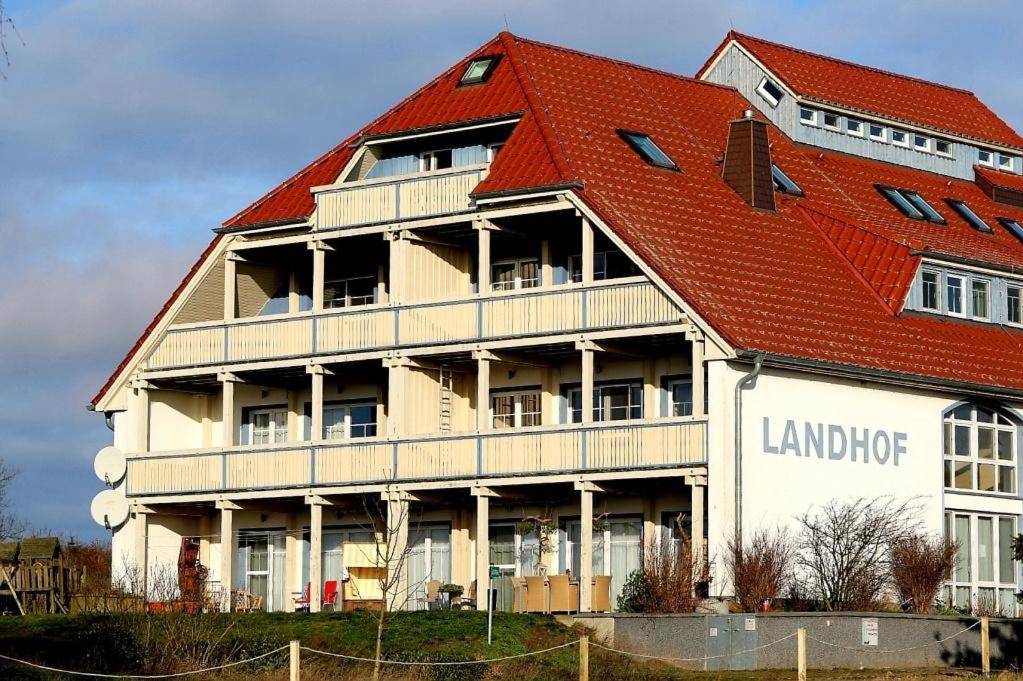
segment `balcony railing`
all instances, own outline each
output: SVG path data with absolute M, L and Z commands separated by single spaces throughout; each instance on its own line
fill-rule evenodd
M 328 311 L 314 315 L 310 313 L 190 325 L 170 329 L 148 358 L 147 369 L 158 370 L 386 349 L 509 338 L 525 338 L 554 334 L 678 323 L 683 315 L 654 285 L 646 281 L 611 281 L 583 288 L 574 286 L 477 296 L 470 299 L 390 307 L 378 306 Z
M 457 214 L 472 210 L 473 206 L 469 194 L 485 176 L 487 165 L 467 166 L 395 177 L 364 180 L 314 189 L 316 197 L 317 211 L 316 225 L 318 230 L 367 225 L 393 221 Z
M 378 439 L 265 446 L 247 446 L 209 450 L 149 454 L 128 458 L 127 495 L 135 496 L 338 486 L 353 484 L 544 475 L 575 472 L 654 469 L 706 462 L 707 421 L 687 417 L 630 422 L 551 426 L 394 440 Z

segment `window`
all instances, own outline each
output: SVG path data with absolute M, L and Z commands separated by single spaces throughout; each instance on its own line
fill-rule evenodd
M 994 163 L 993 157 L 993 153 L 991 151 L 980 149 L 978 152 L 978 164 L 993 167 Z
M 371 402 L 361 404 L 324 404 L 322 440 L 336 440 L 369 437 L 377 436 L 376 413 L 376 405 Z
M 999 223 L 1003 225 L 1014 237 L 1023 242 L 1023 227 L 1018 220 L 1002 217 L 1004 218 L 998 218 Z
M 930 152 L 931 148 L 931 141 L 929 137 L 917 134 L 913 134 L 913 145 L 916 150 L 926 152 Z
M 800 121 L 802 124 L 815 126 L 818 124 L 817 119 L 817 111 L 810 108 L 800 107 L 799 112 Z
M 481 83 L 488 79 L 496 66 L 500 58 L 500 55 L 482 57 L 472 60 L 463 74 L 459 82 L 459 86 Z
M 935 210 L 925 199 L 916 192 L 911 190 L 901 190 L 901 194 L 916 208 L 921 212 L 928 221 L 943 224 L 946 222 L 942 215 Z
M 498 154 L 505 144 L 503 143 L 495 143 L 487 145 L 487 162 L 492 163 L 496 158 Z
M 253 409 L 248 411 L 247 426 L 249 433 L 246 443 L 256 445 L 285 443 L 288 439 L 287 421 L 288 417 L 287 409 L 282 407 L 272 407 L 274 408 Z
M 1018 608 L 1015 597 L 1017 573 L 1012 557 L 1012 540 L 1016 532 L 1016 517 L 954 511 L 945 513 L 944 528 L 946 537 L 958 546 L 957 559 L 950 581 L 943 590 L 943 599 L 947 605 L 970 612 L 982 611 L 1014 618 Z
M 1016 494 L 1016 425 L 1000 412 L 984 406 L 966 404 L 949 411 L 944 418 L 945 487 L 951 489 Z
M 970 226 L 979 231 L 989 233 L 993 230 L 963 201 L 951 199 L 946 199 L 947 204 L 954 209 Z
M 595 251 L 594 256 L 594 280 L 603 280 L 635 276 L 640 273 L 638 268 L 633 261 L 620 251 L 615 250 L 611 251 Z M 569 257 L 569 270 L 572 282 L 582 282 L 582 256 L 577 254 Z
M 494 429 L 526 427 L 542 425 L 540 391 L 533 390 L 520 392 L 503 392 L 491 395 L 492 425 Z
M 982 320 L 990 320 L 991 315 L 990 304 L 990 281 L 979 279 L 971 279 L 971 312 L 973 317 Z
M 940 300 L 939 296 L 940 282 L 940 273 L 933 271 L 924 270 L 922 273 L 922 304 L 923 309 L 935 311 L 940 311 Z
M 778 84 L 769 78 L 764 77 L 760 82 L 756 90 L 772 107 L 776 107 L 785 94 Z
M 335 279 L 324 282 L 324 306 L 328 308 L 341 308 L 372 304 L 376 299 L 377 278 L 373 276 L 364 276 L 339 279 Z
M 935 139 L 934 142 L 935 148 L 935 152 L 939 155 L 952 157 L 951 144 L 948 140 Z
M 864 132 L 864 125 L 861 120 L 850 118 L 846 118 L 846 132 L 851 135 L 863 137 Z
M 786 174 L 776 165 L 772 164 L 772 175 L 776 190 L 783 193 L 798 196 L 802 196 L 803 192 L 799 186 Z
M 961 316 L 964 314 L 963 305 L 963 277 L 952 275 L 947 275 L 945 287 L 946 294 L 945 309 L 948 314 Z
M 660 149 L 650 136 L 642 133 L 620 130 L 619 134 L 633 149 L 638 154 L 648 163 L 655 166 L 663 168 L 677 170 L 677 166 L 665 152 Z
M 998 154 L 998 165 L 999 169 L 1007 171 L 1013 171 L 1014 165 L 1014 161 L 1013 157 L 1006 155 L 1002 154 Z
M 920 220 L 925 219 L 924 214 L 912 204 L 904 194 L 895 188 L 878 185 L 877 188 L 879 192 L 902 212 L 907 217 Z
M 425 152 L 420 154 L 420 171 L 434 171 L 453 167 L 453 154 L 451 149 L 444 149 Z
M 539 269 L 538 258 L 522 258 L 497 261 L 491 265 L 491 290 L 495 291 L 533 288 L 539 286 Z
M 824 112 L 823 117 L 823 123 L 824 127 L 837 130 L 840 130 L 840 118 L 837 114 Z
M 669 416 L 691 416 L 693 413 L 692 381 L 691 377 L 670 380 L 667 385 L 670 402 Z
M 892 144 L 897 146 L 908 147 L 909 145 L 909 136 L 907 132 L 893 128 L 891 131 L 891 136 Z
M 882 142 L 887 142 L 886 128 L 882 125 L 871 123 L 869 125 L 868 132 L 870 139 Z
M 642 383 L 605 384 L 593 387 L 593 422 L 599 422 L 638 419 L 642 418 Z M 580 387 L 574 387 L 567 391 L 571 423 L 580 423 L 582 412 L 582 392 Z
M 1023 324 L 1023 289 L 1018 286 L 1008 285 L 1006 288 L 1007 312 L 1007 321 L 1012 324 Z

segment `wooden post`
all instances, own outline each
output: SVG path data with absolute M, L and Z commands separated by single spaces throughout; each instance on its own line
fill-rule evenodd
M 990 658 L 990 624 L 988 615 L 981 618 L 981 654 L 982 672 L 984 676 L 989 676 L 991 671 Z
M 588 635 L 584 635 L 580 637 L 579 646 L 579 677 L 580 681 L 589 681 L 588 644 Z
M 806 629 L 800 626 L 797 630 L 797 677 L 798 681 L 806 681 Z
M 228 321 L 236 318 L 237 296 L 237 282 L 236 263 L 238 259 L 237 255 L 233 253 L 229 253 L 225 255 L 224 270 L 224 320 Z
M 580 602 L 578 606 L 580 612 L 588 612 L 592 611 L 593 549 L 592 535 L 593 531 L 593 488 L 592 483 L 576 483 L 576 485 L 580 492 L 580 553 L 579 590 Z
M 322 601 L 322 530 L 323 507 L 318 499 L 312 498 L 307 500 L 310 511 L 310 531 L 309 606 L 309 613 L 320 612 Z
M 594 279 L 594 233 L 592 224 L 584 218 L 581 221 L 582 236 L 581 234 L 582 251 L 581 255 L 582 261 L 582 285 L 589 285 L 593 283 Z
M 300 640 L 291 640 L 289 646 L 290 668 L 290 681 L 300 681 Z
M 705 344 L 702 336 L 693 338 L 691 347 L 692 391 L 692 414 L 694 418 L 704 418 L 705 391 L 706 387 L 704 362 L 705 356 Z

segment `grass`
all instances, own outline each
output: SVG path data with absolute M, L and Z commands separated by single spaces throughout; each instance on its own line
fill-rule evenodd
M 122 674 L 151 674 L 185 671 L 258 655 L 298 639 L 307 647 L 361 657 L 372 657 L 376 622 L 369 612 L 348 613 L 223 615 L 39 616 L 0 618 L 0 653 L 52 666 L 82 671 Z M 493 645 L 486 645 L 486 614 L 473 612 L 437 611 L 389 614 L 383 645 L 385 659 L 412 661 L 466 661 L 510 656 L 576 641 L 583 630 L 566 628 L 547 616 L 495 613 Z M 427 668 L 387 666 L 384 677 L 389 680 L 474 681 L 484 679 L 515 681 L 571 681 L 579 678 L 577 650 L 575 646 L 540 655 L 490 664 Z M 791 670 L 752 672 L 692 672 L 653 662 L 637 662 L 617 654 L 590 648 L 590 678 L 594 681 L 777 681 L 795 678 Z M 303 681 L 338 681 L 370 678 L 371 665 L 302 653 Z M 945 681 L 970 675 L 950 670 L 902 672 L 831 670 L 810 673 L 811 679 L 902 679 L 906 681 Z M 286 652 L 251 665 L 194 679 L 285 681 L 288 677 Z M 71 678 L 0 661 L 0 679 L 15 681 L 48 681 Z M 1005 681 L 1023 681 L 1023 675 L 1002 675 Z

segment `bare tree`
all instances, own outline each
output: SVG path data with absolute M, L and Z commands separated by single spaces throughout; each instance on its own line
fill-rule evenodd
M 903 606 L 913 613 L 924 614 L 928 613 L 933 605 L 944 581 L 948 580 L 955 565 L 957 549 L 956 545 L 950 540 L 942 538 L 930 538 L 920 535 L 913 535 L 902 538 L 892 546 L 892 579 Z
M 8 465 L 0 458 L 0 541 L 6 541 L 19 538 L 24 534 L 24 525 L 11 510 L 11 504 L 8 494 L 8 489 L 18 474 L 17 470 Z M 2 14 L 2 8 L 0 8 L 0 14 Z
M 745 612 L 755 612 L 764 602 L 769 603 L 782 595 L 789 585 L 794 555 L 791 537 L 783 530 L 757 530 L 745 542 L 735 537 L 727 543 L 725 564 L 732 583 L 736 602 Z
M 7 13 L 4 1 L 0 0 L 0 57 L 4 63 L 0 69 L 0 78 L 6 79 L 6 72 L 10 68 L 11 64 L 10 56 L 7 45 L 8 36 L 12 34 L 24 46 L 24 42 L 17 30 L 15 23 L 12 17 Z
M 807 594 L 827 610 L 867 609 L 877 605 L 891 588 L 891 550 L 897 543 L 917 533 L 919 508 L 915 500 L 898 501 L 890 497 L 878 497 L 872 499 L 832 500 L 816 510 L 808 511 L 797 518 L 800 528 L 796 563 Z
M 674 541 L 650 542 L 645 549 L 641 568 L 631 575 L 619 599 L 619 609 L 631 612 L 676 613 L 694 613 L 701 598 L 700 593 L 704 584 L 709 582 L 710 566 L 700 549 L 695 546 L 688 533 L 682 532 L 680 538 Z

